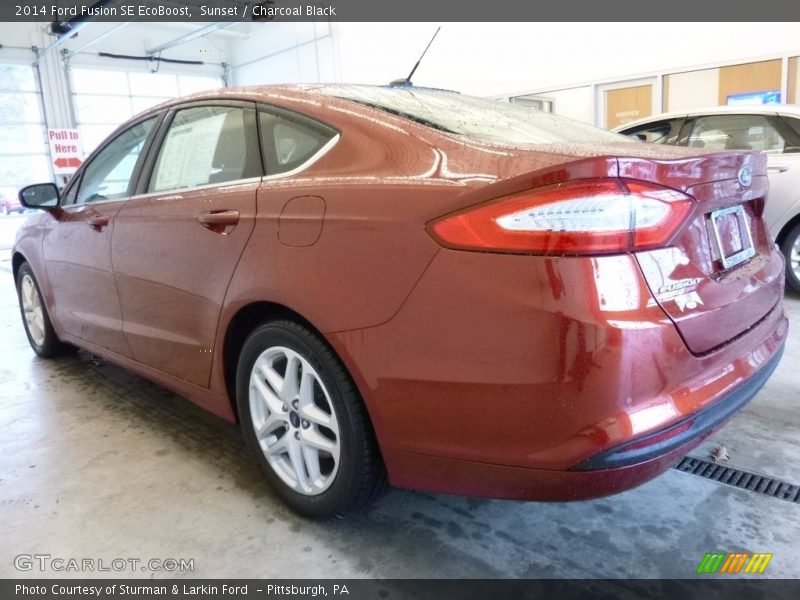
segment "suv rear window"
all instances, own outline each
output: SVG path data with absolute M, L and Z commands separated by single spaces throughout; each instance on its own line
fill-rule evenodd
M 465 96 L 452 92 L 414 88 L 369 87 L 365 86 L 336 86 L 316 90 L 324 94 L 352 101 L 403 117 L 441 131 L 458 134 L 485 141 L 516 144 L 585 143 L 633 143 L 630 139 L 569 118 L 539 111 L 533 108 L 501 101 Z

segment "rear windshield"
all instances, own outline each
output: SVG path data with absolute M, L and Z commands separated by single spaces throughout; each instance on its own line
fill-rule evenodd
M 581 122 L 537 110 L 533 108 L 503 101 L 482 99 L 452 92 L 414 88 L 390 88 L 359 86 L 340 86 L 318 90 L 325 94 L 353 101 L 409 119 L 442 131 L 458 134 L 485 141 L 516 144 L 579 143 L 608 143 L 633 142 L 630 138 L 609 132 Z

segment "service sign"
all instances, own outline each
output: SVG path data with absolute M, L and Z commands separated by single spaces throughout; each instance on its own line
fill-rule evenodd
M 82 163 L 83 159 L 83 154 L 81 140 L 79 131 L 75 129 L 48 129 L 48 138 L 53 166 L 53 171 L 55 175 L 72 175 Z

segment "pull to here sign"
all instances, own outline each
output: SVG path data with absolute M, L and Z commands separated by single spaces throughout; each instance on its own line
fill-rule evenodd
M 75 172 L 82 163 L 83 155 L 81 140 L 79 131 L 75 129 L 48 129 L 48 138 L 54 175 L 69 175 Z

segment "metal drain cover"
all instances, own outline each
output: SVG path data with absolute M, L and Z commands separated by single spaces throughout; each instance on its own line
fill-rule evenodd
M 742 489 L 784 500 L 800 504 L 800 485 L 790 483 L 771 477 L 750 472 L 697 458 L 686 456 L 674 468 L 680 471 L 700 476 L 715 481 Z

